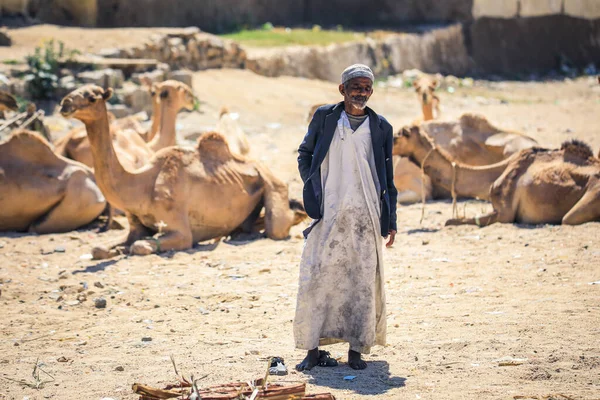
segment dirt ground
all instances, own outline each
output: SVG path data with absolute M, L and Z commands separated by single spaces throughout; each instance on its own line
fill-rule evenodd
M 284 357 L 291 374 L 275 380 L 308 382 L 309 393 L 332 392 L 339 399 L 511 399 L 552 395 L 554 399 L 600 399 L 600 277 L 599 222 L 575 227 L 495 225 L 486 228 L 442 226 L 451 215 L 450 202 L 427 203 L 424 222 L 420 225 L 421 205 L 398 208 L 399 233 L 394 247 L 385 251 L 388 346 L 374 348 L 366 371 L 355 372 L 345 365 L 347 347 L 339 344 L 328 349 L 343 362 L 336 368 L 316 368 L 307 373 L 294 373 L 293 367 L 304 355 L 294 349 L 292 332 L 299 261 L 303 244 L 301 233 L 306 224 L 293 228 L 290 240 L 276 241 L 264 239 L 201 244 L 188 251 L 97 262 L 88 259 L 91 247 L 123 234 L 120 230 L 99 234 L 92 230 L 41 236 L 13 233 L 0 235 L 0 399 L 135 399 L 130 387 L 135 381 L 157 386 L 176 380 L 169 356 L 173 356 L 181 372 L 201 379 L 200 386 L 253 379 L 264 375 L 267 356 Z M 308 109 L 315 103 L 339 100 L 335 83 L 293 78 L 266 78 L 239 70 L 213 70 L 194 74 L 194 89 L 202 101 L 202 113 L 181 114 L 178 127 L 182 136 L 214 126 L 220 106 L 228 105 L 251 137 L 254 156 L 261 159 L 290 184 L 290 193 L 297 198 L 301 194 L 295 151 L 304 134 Z M 453 118 L 467 111 L 480 112 L 503 127 L 524 131 L 551 148 L 572 137 L 586 140 L 597 151 L 600 147 L 600 90 L 591 78 L 572 81 L 540 83 L 498 82 L 441 94 L 444 118 Z M 419 112 L 415 94 L 407 89 L 377 88 L 370 105 L 398 127 L 413 120 Z M 491 208 L 484 202 L 468 201 L 459 203 L 459 211 L 471 216 Z M 37 359 L 42 365 L 41 381 L 49 381 L 38 389 L 26 387 L 15 380 L 33 383 L 32 371 Z M 106 298 L 106 309 L 95 308 L 93 298 Z M 507 356 L 520 365 L 500 366 Z

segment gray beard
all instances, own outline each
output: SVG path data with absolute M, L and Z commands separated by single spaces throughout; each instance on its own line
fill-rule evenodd
M 362 111 L 363 110 L 366 108 L 367 104 L 366 100 L 364 103 L 362 102 L 351 101 L 351 105 L 355 108 Z

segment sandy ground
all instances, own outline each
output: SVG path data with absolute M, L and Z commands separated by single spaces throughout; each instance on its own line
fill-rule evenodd
M 394 248 L 384 251 L 387 301 L 388 346 L 374 348 L 367 371 L 356 372 L 346 367 L 346 345 L 336 345 L 328 349 L 343 362 L 338 368 L 317 368 L 307 373 L 294 373 L 293 366 L 304 354 L 294 349 L 292 330 L 303 225 L 294 227 L 289 240 L 224 241 L 217 245 L 202 244 L 189 251 L 98 262 L 86 259 L 92 246 L 123 234 L 120 230 L 99 234 L 92 230 L 52 235 L 4 234 L 0 236 L 0 399 L 35 399 L 135 399 L 130 387 L 135 381 L 158 386 L 176 379 L 168 356 L 173 355 L 181 372 L 203 378 L 200 386 L 253 379 L 264 374 L 267 356 L 284 356 L 291 374 L 276 380 L 307 382 L 310 393 L 331 392 L 341 399 L 509 399 L 553 395 L 554 399 L 600 399 L 600 284 L 589 284 L 600 280 L 599 222 L 575 227 L 496 225 L 481 229 L 473 227 L 443 227 L 444 221 L 452 216 L 449 202 L 427 203 L 424 222 L 420 225 L 421 205 L 398 208 L 399 233 Z M 182 136 L 214 126 L 219 108 L 225 104 L 236 113 L 252 140 L 254 156 L 263 160 L 290 185 L 291 195 L 300 196 L 301 188 L 296 169 L 296 149 L 305 131 L 307 110 L 314 103 L 338 100 L 335 84 L 292 78 L 264 78 L 245 71 L 218 70 L 196 73 L 194 87 L 203 102 L 202 113 L 183 114 L 178 122 Z M 525 83 L 502 82 L 441 94 L 445 118 L 453 118 L 467 111 L 481 112 L 501 126 L 526 132 L 550 148 L 573 136 L 588 141 L 596 151 L 600 148 L 600 91 L 590 80 L 583 79 L 571 82 Z M 377 89 L 370 105 L 398 127 L 419 115 L 415 94 L 407 89 Z M 37 359 L 50 376 L 41 389 L 28 388 L 12 380 L 33 381 L 31 374 Z M 470 216 L 490 209 L 486 202 L 460 202 L 459 210 Z M 522 360 L 519 366 L 499 366 L 504 357 Z M 93 299 L 102 296 L 108 301 L 105 309 L 95 308 Z

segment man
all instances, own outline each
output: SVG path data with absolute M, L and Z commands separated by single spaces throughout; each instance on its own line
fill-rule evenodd
M 393 182 L 392 148 L 393 144 L 392 125 L 365 105 L 373 93 L 374 75 L 368 66 L 356 64 L 344 70 L 339 88 L 344 100 L 338 104 L 321 106 L 314 114 L 306 135 L 299 148 L 298 164 L 304 187 L 303 193 L 305 209 L 314 221 L 305 232 L 306 241 L 302 256 L 294 331 L 296 347 L 308 351 L 305 359 L 295 367 L 300 371 L 309 370 L 317 365 L 334 366 L 338 364 L 327 352 L 319 351 L 318 346 L 342 342 L 349 342 L 348 365 L 354 369 L 363 369 L 367 367 L 360 354 L 368 354 L 372 345 L 385 345 L 386 318 L 382 253 L 382 237 L 388 237 L 387 248 L 394 243 L 396 232 L 396 208 L 397 192 Z

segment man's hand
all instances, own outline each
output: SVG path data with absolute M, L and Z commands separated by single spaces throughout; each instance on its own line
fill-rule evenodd
M 395 239 L 395 236 L 397 232 L 398 231 L 392 230 L 389 233 L 389 239 L 386 245 L 387 248 L 391 247 L 394 243 Z

